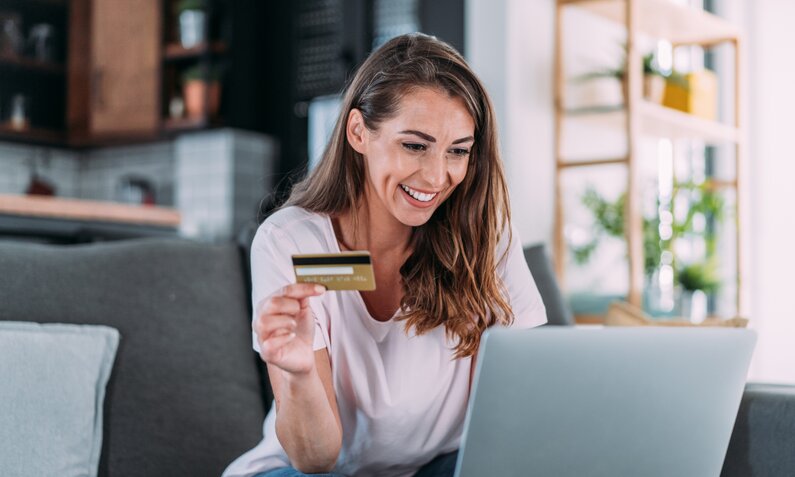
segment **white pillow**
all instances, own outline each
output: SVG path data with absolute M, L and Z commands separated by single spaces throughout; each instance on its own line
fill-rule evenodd
M 0 322 L 0 460 L 3 476 L 22 476 L 43 475 L 64 477 L 97 475 L 102 443 L 102 423 L 105 389 L 112 368 L 119 342 L 119 330 L 105 326 L 61 324 L 42 324 L 27 322 Z

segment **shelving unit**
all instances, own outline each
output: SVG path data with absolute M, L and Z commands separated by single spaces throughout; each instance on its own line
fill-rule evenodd
M 204 29 L 207 40 L 191 47 L 185 47 L 180 43 L 179 32 L 179 18 L 175 7 L 179 4 L 179 0 L 163 0 L 163 26 L 161 76 L 162 80 L 161 95 L 161 131 L 165 134 L 201 129 L 222 124 L 220 117 L 220 104 L 218 111 L 210 111 L 210 87 L 205 87 L 202 112 L 197 116 L 188 115 L 184 81 L 183 76 L 188 69 L 197 67 L 203 70 L 203 81 L 212 82 L 213 71 L 222 69 L 229 50 L 227 41 L 222 38 L 222 18 L 225 13 L 222 3 L 215 0 L 206 0 L 204 10 L 206 15 Z M 185 114 L 181 117 L 172 117 L 170 110 L 170 101 L 175 98 L 182 98 L 185 103 Z M 220 94 L 220 101 L 224 102 L 224 95 Z
M 573 168 L 620 164 L 627 170 L 625 225 L 629 267 L 629 288 L 627 301 L 641 307 L 644 281 L 643 219 L 640 202 L 641 198 L 639 145 L 640 137 L 647 136 L 675 139 L 697 139 L 709 144 L 730 144 L 734 146 L 735 179 L 712 182 L 713 187 L 733 188 L 735 194 L 737 273 L 737 313 L 743 312 L 741 281 L 742 275 L 740 197 L 742 143 L 744 134 L 741 122 L 741 33 L 736 26 L 717 16 L 697 8 L 675 4 L 667 0 L 556 0 L 555 86 L 556 156 L 555 265 L 558 278 L 565 289 L 565 277 L 567 250 L 564 234 L 565 219 L 563 200 L 564 195 L 563 172 Z M 696 45 L 708 47 L 726 43 L 733 45 L 735 69 L 735 114 L 731 124 L 708 120 L 646 101 L 642 96 L 643 69 L 639 41 L 643 37 L 668 40 L 673 46 Z M 571 8 L 581 9 L 623 26 L 626 30 L 627 64 L 625 78 L 627 95 L 624 106 L 577 110 L 565 109 L 564 92 L 567 80 L 563 58 L 563 11 Z M 570 158 L 564 154 L 567 129 L 578 123 L 623 132 L 626 136 L 626 154 L 616 157 Z M 592 316 L 585 321 L 594 322 Z
M 55 75 L 65 75 L 65 67 L 63 64 L 52 62 L 17 56 L 4 55 L 0 55 L 0 67 L 16 70 L 47 73 Z
M 69 5 L 66 0 L 5 0 L 0 13 L 4 20 L 12 22 L 21 42 L 21 48 L 15 49 L 6 42 L 0 54 L 0 139 L 13 141 L 49 145 L 59 145 L 64 143 L 66 126 L 66 77 L 65 54 L 69 26 L 68 19 Z M 48 25 L 51 32 L 51 58 L 39 59 L 30 47 L 31 30 L 37 25 Z M 18 95 L 24 96 L 26 127 L 13 128 L 11 119 L 12 99 Z
M 215 55 L 219 55 L 226 52 L 226 44 L 221 41 L 215 41 L 210 43 L 204 43 L 188 48 L 183 47 L 180 43 L 170 43 L 165 46 L 163 52 L 163 61 L 196 60 L 209 53 Z

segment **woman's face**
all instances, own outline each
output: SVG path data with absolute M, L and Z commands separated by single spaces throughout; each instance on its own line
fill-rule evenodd
M 350 145 L 365 157 L 366 181 L 366 196 L 371 212 L 389 214 L 401 223 L 408 226 L 418 226 L 427 222 L 433 213 L 465 178 L 474 139 L 474 121 L 462 100 L 437 89 L 419 88 L 404 96 L 395 116 L 381 123 L 376 131 L 370 131 L 365 126 L 360 112 L 354 108 L 348 117 L 347 134 Z

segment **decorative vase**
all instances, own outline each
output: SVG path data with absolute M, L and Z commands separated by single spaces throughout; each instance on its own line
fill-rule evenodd
M 704 321 L 707 316 L 707 295 L 701 290 L 684 290 L 681 295 L 680 300 L 680 312 L 682 317 L 692 323 L 698 324 Z
M 190 118 L 200 118 L 206 115 L 212 117 L 218 112 L 220 101 L 220 82 L 216 81 L 207 82 L 202 80 L 189 80 L 185 84 L 183 89 L 186 115 Z

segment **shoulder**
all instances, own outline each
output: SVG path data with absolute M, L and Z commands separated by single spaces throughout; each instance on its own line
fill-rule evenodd
M 293 245 L 300 250 L 307 249 L 315 251 L 319 247 L 324 248 L 328 246 L 329 239 L 328 234 L 328 215 L 314 212 L 295 206 L 290 206 L 278 210 L 269 216 L 259 227 L 254 238 L 252 246 L 257 247 L 269 245 L 283 246 Z
M 517 248 L 520 250 L 522 249 L 521 240 L 517 228 L 511 221 L 505 223 L 500 233 L 497 246 L 495 251 L 496 255 L 495 257 L 498 265 L 504 266 L 511 251 L 515 252 Z

